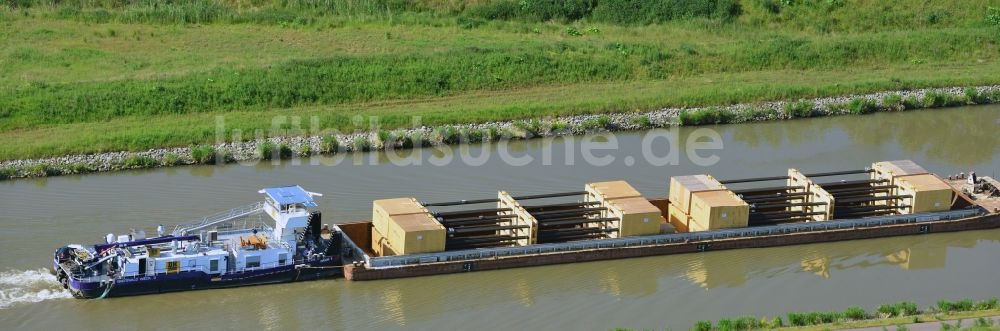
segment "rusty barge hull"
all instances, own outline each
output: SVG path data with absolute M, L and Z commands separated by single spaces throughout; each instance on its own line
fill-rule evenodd
M 961 219 L 892 225 L 862 228 L 781 234 L 643 246 L 604 248 L 562 252 L 431 263 L 381 268 L 368 268 L 362 264 L 348 264 L 344 266 L 344 275 L 347 280 L 363 281 L 506 269 L 514 268 L 596 261 L 723 250 L 785 246 L 830 242 L 869 239 L 933 233 L 954 232 L 1000 228 L 1000 214 L 989 214 Z

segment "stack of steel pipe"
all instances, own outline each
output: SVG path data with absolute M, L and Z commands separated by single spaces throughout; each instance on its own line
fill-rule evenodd
M 604 209 L 599 202 L 574 202 L 543 205 L 525 206 L 526 210 L 537 220 L 539 225 L 538 234 L 538 243 L 545 243 L 561 242 L 577 240 L 606 238 L 607 234 L 618 229 L 599 226 L 603 223 L 614 221 L 615 218 L 600 218 Z
M 844 180 L 836 182 L 818 184 L 832 194 L 836 202 L 833 216 L 838 219 L 844 219 L 897 214 L 900 208 L 906 207 L 889 202 L 904 197 L 891 194 L 897 186 L 891 185 L 888 179 L 862 179 L 860 180 Z
M 770 187 L 746 189 L 733 191 L 741 195 L 743 200 L 750 204 L 749 225 L 754 226 L 797 222 L 810 221 L 810 216 L 819 214 L 801 211 L 792 211 L 789 207 L 804 207 L 818 204 L 807 202 L 808 193 L 798 191 L 804 188 L 800 186 L 776 186 Z M 782 180 L 788 178 L 782 176 Z
M 452 250 L 493 247 L 512 246 L 516 240 L 525 238 L 509 235 L 511 229 L 523 228 L 528 226 L 512 224 L 512 215 L 503 215 L 499 213 L 510 210 L 503 208 L 477 208 L 475 209 L 464 209 L 449 211 L 437 211 L 432 214 L 446 229 L 447 236 L 445 244 L 445 250 Z M 478 205 L 483 205 L 489 203 L 495 203 L 497 199 L 484 199 L 482 200 L 464 200 L 460 201 L 424 204 L 425 206 L 442 207 Z

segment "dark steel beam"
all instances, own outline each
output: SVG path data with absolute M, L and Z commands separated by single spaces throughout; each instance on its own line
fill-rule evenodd
M 585 191 L 574 191 L 572 192 L 555 193 L 547 194 L 530 195 L 513 197 L 513 199 L 518 200 L 522 200 L 541 199 L 546 198 L 561 197 L 579 195 L 584 195 L 588 193 Z
M 543 227 L 549 227 L 565 225 L 571 225 L 591 223 L 607 222 L 611 221 L 618 220 L 617 218 L 579 218 L 575 219 L 569 219 L 546 221 L 539 221 L 539 225 Z
M 480 199 L 476 200 L 463 200 L 446 202 L 430 203 L 422 203 L 422 206 L 426 207 L 437 206 L 450 206 L 471 204 L 490 203 L 495 203 L 499 201 L 499 199 Z
M 780 180 L 786 180 L 790 177 L 786 176 L 776 176 L 772 177 L 768 177 L 748 178 L 742 179 L 722 180 L 718 181 L 722 184 L 744 183 L 753 182 L 767 181 Z
M 807 174 L 803 174 L 804 176 L 809 177 L 819 177 L 834 176 L 843 175 L 862 174 L 866 174 L 875 171 L 871 169 L 858 169 L 860 170 L 839 171 L 833 172 L 813 173 Z
M 838 187 L 856 185 L 882 183 L 889 182 L 885 179 L 869 179 L 865 180 L 842 181 L 838 182 L 819 183 L 816 184 L 826 189 L 826 187 Z
M 528 225 L 497 225 L 493 226 L 475 226 L 455 228 L 448 228 L 448 234 L 457 234 L 478 232 L 495 231 L 516 229 L 529 228 L 531 227 Z
M 875 196 L 859 198 L 841 199 L 836 199 L 834 203 L 849 203 L 866 202 L 888 200 L 892 200 L 902 198 L 910 198 L 913 196 L 907 195 L 893 195 L 889 196 Z
M 579 207 L 583 208 L 588 206 L 599 205 L 601 202 L 584 202 L 566 203 L 543 205 L 527 206 L 523 206 L 524 209 L 528 211 L 534 211 L 543 210 L 549 208 L 560 208 L 575 207 Z
M 438 218 L 443 217 L 447 217 L 461 215 L 468 215 L 481 214 L 496 213 L 506 211 L 511 211 L 511 208 L 492 208 L 488 209 L 466 210 L 456 211 L 442 212 L 434 213 L 433 215 Z
M 804 187 L 802 186 L 777 186 L 775 187 L 771 187 L 757 188 L 738 190 L 733 190 L 734 193 L 739 194 L 745 194 L 759 192 L 782 191 L 786 191 L 792 189 L 799 189 Z

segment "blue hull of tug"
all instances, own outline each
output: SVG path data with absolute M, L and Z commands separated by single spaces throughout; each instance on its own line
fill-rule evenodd
M 292 265 L 225 275 L 217 278 L 200 271 L 184 272 L 173 274 L 161 274 L 154 276 L 132 277 L 116 279 L 113 283 L 89 282 L 83 282 L 69 279 L 67 285 L 76 297 L 89 299 L 141 295 L 207 289 L 211 289 L 305 281 L 342 276 L 342 270 L 337 260 L 324 263 L 315 263 L 304 266 L 296 267 Z

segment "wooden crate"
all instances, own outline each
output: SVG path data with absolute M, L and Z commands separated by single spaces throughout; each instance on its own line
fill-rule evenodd
M 954 192 L 950 186 L 938 177 L 932 174 L 925 174 L 921 175 L 912 175 L 899 177 L 896 182 L 898 187 L 896 191 L 897 195 L 910 195 L 912 198 L 905 198 L 901 199 L 900 203 L 910 206 L 909 213 L 917 213 L 943 211 L 950 210 L 954 197 Z
M 419 214 L 412 214 L 392 216 L 387 236 L 389 245 L 396 254 L 404 255 L 433 252 L 440 252 L 445 250 L 446 229 L 429 214 L 421 213 Z
M 382 234 L 388 234 L 391 216 L 423 213 L 429 215 L 429 211 L 420 204 L 415 198 L 408 197 L 406 198 L 383 199 L 373 201 L 373 213 L 372 220 L 374 228 Z
M 620 219 L 618 226 L 618 237 L 652 235 L 659 234 L 662 221 L 662 217 L 659 209 L 647 200 L 641 197 L 619 199 L 609 200 L 607 206 L 612 215 Z
M 599 201 L 629 198 L 642 197 L 641 193 L 625 181 L 621 180 L 613 181 L 590 183 L 586 184 L 585 189 L 588 194 L 588 201 Z
M 391 248 L 388 244 L 388 240 L 385 236 L 374 229 L 372 229 L 371 234 L 371 242 L 370 246 L 373 253 L 377 256 L 391 256 L 395 255 Z
M 691 194 L 695 192 L 726 190 L 728 189 L 711 176 L 707 175 L 691 175 L 689 176 L 675 176 L 670 178 L 669 199 L 674 205 L 680 207 L 684 213 L 690 214 L 690 210 Z
M 706 191 L 693 193 L 691 199 L 690 216 L 692 220 L 689 228 L 693 231 L 698 231 L 744 227 L 748 226 L 749 212 L 749 205 L 729 190 L 724 191 Z
M 670 203 L 667 209 L 667 222 L 673 226 L 677 232 L 690 232 L 690 217 L 685 213 L 679 207 L 672 203 Z

